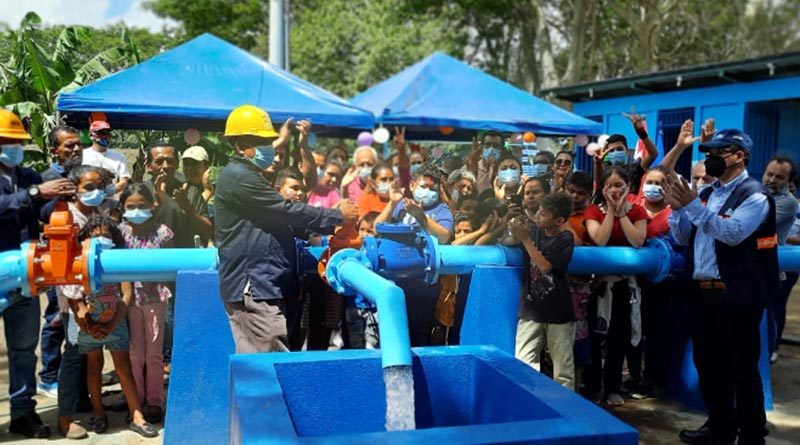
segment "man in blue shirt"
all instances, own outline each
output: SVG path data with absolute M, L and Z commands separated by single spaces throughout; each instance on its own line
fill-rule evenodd
M 392 190 L 390 194 L 390 201 L 375 220 L 376 224 L 387 222 L 402 223 L 413 227 L 420 228 L 437 239 L 440 244 L 448 243 L 452 235 L 453 227 L 453 218 L 449 207 L 441 201 L 440 191 L 441 187 L 441 175 L 435 168 L 429 165 L 424 165 L 415 172 L 411 185 L 413 199 L 403 197 L 403 190 Z
M 746 169 L 752 147 L 751 137 L 739 130 L 720 130 L 709 142 L 700 145 L 700 151 L 706 153 L 705 170 L 717 180 L 699 195 L 684 181 L 672 175 L 665 181 L 664 188 L 668 201 L 673 209 L 669 222 L 672 234 L 678 243 L 688 246 L 688 265 L 692 271 L 693 289 L 692 339 L 701 392 L 709 414 L 707 422 L 698 430 L 683 430 L 679 439 L 688 444 L 728 444 L 739 438 L 739 444 L 764 444 L 766 418 L 763 393 L 758 367 L 760 340 L 759 326 L 769 293 L 776 291 L 778 282 L 777 241 L 775 226 L 775 205 L 759 181 L 749 177 Z
M 795 164 L 791 158 L 780 155 L 773 156 L 767 163 L 762 179 L 764 185 L 769 195 L 774 199 L 776 208 L 776 225 L 779 245 L 785 245 L 790 230 L 795 221 L 799 203 L 789 188 L 789 184 L 795 180 L 796 172 Z M 780 340 L 779 331 L 779 314 L 785 314 L 786 306 L 793 283 L 782 283 L 780 293 L 771 295 L 768 308 L 768 343 L 771 363 L 776 362 L 778 357 L 777 351 Z M 782 282 L 787 279 L 786 274 L 781 273 L 780 277 Z

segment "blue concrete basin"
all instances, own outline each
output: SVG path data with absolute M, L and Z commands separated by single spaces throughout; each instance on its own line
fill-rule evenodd
M 367 444 L 386 443 L 465 444 L 501 443 L 570 444 L 638 444 L 637 432 L 598 407 L 567 390 L 493 346 L 462 346 L 413 349 L 413 366 L 417 430 L 388 432 L 384 430 L 386 404 L 380 352 L 367 350 L 239 355 L 232 356 L 230 364 L 231 402 L 231 443 L 253 444 L 330 443 Z

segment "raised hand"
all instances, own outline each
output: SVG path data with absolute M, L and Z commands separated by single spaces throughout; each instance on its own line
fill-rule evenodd
M 311 131 L 312 125 L 310 120 L 300 120 L 295 127 L 298 132 L 299 132 L 298 141 L 300 147 L 308 147 L 308 138 Z
M 700 139 L 701 143 L 705 143 L 710 142 L 714 135 L 716 131 L 715 126 L 715 118 L 708 118 L 705 122 L 701 127 L 701 134 Z
M 67 179 L 63 178 L 45 182 L 38 185 L 39 192 L 42 199 L 46 199 L 48 200 L 60 196 L 69 196 L 76 193 L 75 185 Z
M 405 197 L 404 202 L 405 210 L 418 221 L 422 224 L 426 218 L 423 210 L 421 206 L 415 201 Z
M 632 105 L 629 113 L 622 113 L 622 115 L 628 119 L 631 123 L 636 133 L 641 137 L 647 135 L 646 130 L 646 117 L 643 115 L 635 113 L 634 107 Z
M 395 180 L 392 188 L 390 192 L 389 196 L 391 203 L 395 204 L 403 200 L 404 196 L 405 189 L 400 186 L 400 180 Z
M 405 136 L 406 128 L 404 127 L 395 127 L 395 134 L 393 140 L 393 145 L 397 148 L 405 148 L 406 142 Z
M 521 218 L 517 217 L 508 222 L 508 227 L 511 233 L 517 240 L 522 241 L 530 237 L 530 227 L 528 223 L 525 218 Z
M 355 165 L 351 165 L 348 169 L 343 178 L 341 183 L 342 187 L 345 187 L 354 181 L 358 176 L 358 169 Z
M 700 139 L 700 137 L 695 137 L 693 133 L 694 124 L 692 120 L 688 118 L 681 127 L 679 135 L 676 143 L 676 147 L 680 149 L 684 149 Z
M 493 187 L 496 199 L 500 200 L 504 200 L 506 196 L 506 184 L 501 184 L 499 180 L 500 179 L 496 177 L 494 183 L 493 182 Z

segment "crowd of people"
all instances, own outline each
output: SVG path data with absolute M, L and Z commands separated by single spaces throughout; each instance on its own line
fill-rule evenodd
M 626 115 L 646 151 L 637 157 L 623 134 L 612 134 L 593 157 L 592 172 L 576 170 L 574 150 L 539 151 L 528 160 L 500 132 L 486 131 L 475 137 L 465 162 L 438 164 L 424 147 L 408 145 L 402 128 L 394 129 L 393 154 L 384 160 L 373 146 L 359 146 L 351 153 L 339 144 L 322 151 L 308 146 L 312 122 L 288 120 L 276 132 L 266 111 L 246 105 L 231 111 L 224 133 L 235 153 L 212 184 L 207 151 L 197 145 L 179 152 L 165 140 L 146 148 L 148 179 L 133 183 L 124 156 L 109 147 L 114 137 L 109 123 L 95 120 L 89 128 L 92 144 L 84 149 L 75 128 L 57 126 L 48 137 L 53 164 L 41 175 L 23 166 L 22 141 L 30 138 L 17 117 L 0 109 L 0 159 L 2 250 L 18 249 L 21 242 L 35 238 L 58 200 L 66 200 L 82 239 L 96 237 L 104 248 L 218 247 L 220 290 L 238 353 L 380 347 L 379 313 L 367 298 L 338 296 L 318 275 L 300 273 L 295 239 L 327 247 L 326 256 L 376 235 L 376 223 L 402 223 L 424 231 L 443 245 L 517 245 L 525 252 L 524 285 L 520 299 L 515 356 L 536 369 L 550 373 L 554 380 L 596 402 L 616 406 L 661 392 L 666 383 L 669 364 L 670 307 L 678 296 L 690 295 L 695 361 L 709 418 L 700 429 L 681 432 L 683 442 L 763 444 L 766 433 L 762 386 L 758 373 L 759 323 L 763 310 L 768 308 L 770 357 L 777 360 L 787 300 L 798 275 L 778 272 L 777 244 L 800 244 L 795 166 L 791 158 L 777 155 L 766 164 L 762 182 L 748 176 L 747 167 L 753 147 L 749 136 L 738 130 L 716 130 L 710 120 L 695 137 L 693 121 L 685 122 L 675 145 L 654 168 L 658 153 L 641 115 Z M 122 283 L 107 285 L 95 295 L 85 295 L 80 286 L 57 286 L 50 290 L 41 336 L 42 367 L 37 386 L 35 376 L 39 299 L 18 295 L 4 314 L 11 372 L 11 432 L 43 438 L 51 433 L 35 412 L 35 390 L 58 398 L 58 431 L 71 439 L 86 438 L 88 429 L 101 434 L 108 426 L 101 395 L 104 349 L 110 352 L 129 414 L 129 428 L 148 438 L 158 434 L 153 425 L 162 421 L 164 373 L 169 371 L 174 301 L 174 283 Z M 633 275 L 575 275 L 568 272 L 575 246 L 621 246 L 640 248 L 652 237 L 665 237 L 686 253 L 688 273 L 657 284 Z M 443 275 L 426 345 L 451 345 L 460 278 Z M 689 181 L 674 173 L 678 158 L 697 141 L 707 160 L 694 165 Z M 87 423 L 72 421 L 77 412 L 92 412 Z

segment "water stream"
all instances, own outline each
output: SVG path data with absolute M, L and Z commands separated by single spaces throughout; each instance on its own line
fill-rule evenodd
M 394 431 L 411 430 L 415 429 L 414 386 L 412 370 L 410 366 L 391 366 L 383 368 L 386 398 L 386 421 L 385 426 L 387 431 Z

